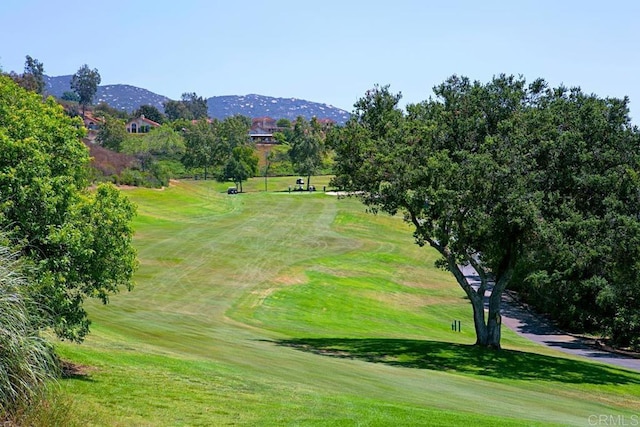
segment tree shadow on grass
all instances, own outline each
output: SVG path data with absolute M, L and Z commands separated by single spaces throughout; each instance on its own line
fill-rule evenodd
M 330 357 L 347 358 L 408 368 L 425 369 L 476 375 L 505 379 L 555 381 L 565 383 L 592 384 L 640 384 L 640 375 L 630 373 L 614 368 L 581 361 L 505 349 L 499 350 L 484 349 L 476 346 L 435 341 L 396 339 L 302 338 L 301 339 L 279 340 L 275 344 Z

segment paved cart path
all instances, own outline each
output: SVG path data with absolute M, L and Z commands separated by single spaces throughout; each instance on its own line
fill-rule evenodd
M 589 341 L 562 331 L 553 326 L 552 323 L 534 313 L 515 301 L 509 294 L 505 293 L 502 299 L 501 311 L 502 315 L 502 323 L 520 335 L 530 340 L 563 352 L 584 357 L 598 362 L 610 364 L 640 372 L 640 359 L 626 355 L 607 351 L 598 348 Z M 473 267 L 464 267 L 463 271 L 466 277 L 470 279 L 472 284 L 479 283 L 479 278 Z

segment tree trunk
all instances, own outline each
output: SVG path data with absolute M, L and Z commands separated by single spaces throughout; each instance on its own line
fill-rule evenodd
M 490 276 L 484 271 L 476 258 L 471 255 L 467 260 L 470 266 L 474 268 L 480 279 L 480 284 L 476 290 L 471 284 L 469 278 L 465 276 L 461 266 L 457 263 L 458 259 L 447 246 L 442 246 L 435 240 L 428 239 L 430 246 L 436 249 L 446 260 L 448 270 L 452 273 L 472 304 L 474 324 L 476 335 L 476 341 L 475 345 L 489 348 L 500 349 L 501 331 L 501 306 L 502 295 L 513 273 L 513 262 L 512 258 L 506 258 L 508 264 L 496 281 L 489 298 L 489 311 L 487 320 L 485 322 L 485 292 L 489 287 Z M 412 221 L 418 230 L 422 226 L 417 218 L 412 214 Z
M 454 274 L 459 284 L 467 295 L 472 305 L 474 324 L 476 335 L 476 341 L 475 345 L 489 348 L 500 349 L 501 331 L 501 302 L 502 294 L 510 277 L 510 274 L 506 274 L 501 277 L 493 287 L 489 300 L 489 311 L 487 319 L 485 321 L 485 291 L 488 287 L 488 276 L 480 271 L 479 274 L 481 281 L 477 291 L 472 287 L 469 280 L 464 274 L 461 268 L 455 261 L 455 257 L 447 257 L 450 271 Z
M 496 349 L 500 349 L 501 347 L 500 343 L 501 335 L 501 317 L 499 313 L 494 313 L 493 316 L 490 313 L 487 323 L 487 339 L 484 346 Z
M 449 269 L 453 274 L 459 284 L 465 292 L 469 299 L 472 305 L 473 311 L 474 326 L 476 334 L 476 345 L 485 347 L 489 345 L 489 337 L 490 332 L 485 321 L 484 298 L 487 283 L 487 277 L 483 274 L 479 274 L 481 279 L 481 283 L 477 291 L 471 285 L 468 278 L 464 274 L 461 268 L 457 263 L 456 257 L 445 252 L 444 253 L 447 259 Z
M 501 331 L 500 298 L 497 298 L 497 307 L 490 303 L 489 311 L 485 324 L 484 312 L 485 314 L 484 303 L 474 303 L 472 302 L 474 310 L 474 321 L 476 332 L 476 345 L 489 348 L 500 349 Z M 476 314 L 477 311 L 481 311 L 481 315 Z M 492 298 L 493 296 L 495 291 L 492 291 Z
M 499 277 L 493 287 L 489 300 L 489 311 L 487 324 L 488 332 L 488 340 L 486 345 L 493 348 L 500 349 L 501 329 L 502 320 L 501 317 L 501 307 L 502 295 L 512 275 L 512 270 L 509 269 Z
M 476 341 L 475 345 L 481 346 L 485 346 L 487 342 L 488 338 L 488 332 L 487 328 L 485 324 L 484 313 L 484 305 L 481 300 L 479 303 L 478 301 L 471 300 L 473 309 L 473 314 L 474 324 L 476 335 Z

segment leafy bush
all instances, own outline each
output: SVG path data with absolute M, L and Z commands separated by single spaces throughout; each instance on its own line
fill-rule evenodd
M 170 178 L 183 178 L 188 176 L 186 169 L 180 161 L 176 160 L 158 160 L 157 162 L 168 174 Z
M 133 186 L 154 188 L 158 188 L 169 185 L 170 175 L 168 169 L 163 165 L 157 163 L 153 163 L 148 171 L 143 171 L 136 169 L 125 169 L 115 178 L 116 184 Z
M 151 178 L 149 181 L 160 185 L 154 185 L 154 187 L 163 186 L 168 186 L 171 175 L 169 168 L 164 164 L 157 162 L 153 162 L 150 168 L 150 172 Z
M 120 185 L 139 186 L 144 186 L 145 180 L 144 174 L 140 171 L 135 169 L 126 169 L 121 172 L 118 178 L 118 182 Z

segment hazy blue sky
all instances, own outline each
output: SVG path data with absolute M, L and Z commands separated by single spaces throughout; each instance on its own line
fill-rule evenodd
M 295 97 L 329 104 L 351 111 L 354 102 L 375 84 L 390 84 L 392 92 L 403 92 L 403 103 L 425 100 L 432 94 L 432 88 L 454 73 L 485 82 L 500 73 L 524 75 L 529 81 L 541 76 L 554 85 L 581 86 L 585 92 L 614 97 L 630 96 L 632 113 L 640 110 L 640 55 L 640 1 L 543 0 L 479 1 L 434 1 L 420 0 L 370 1 L 328 0 L 312 2 L 280 0 L 267 1 L 125 0 L 80 1 L 32 0 L 0 0 L 0 68 L 22 72 L 27 54 L 41 61 L 48 75 L 74 74 L 83 63 L 99 70 L 103 84 L 124 83 L 139 86 L 177 100 L 183 92 L 194 92 L 202 96 L 259 94 L 278 97 Z

